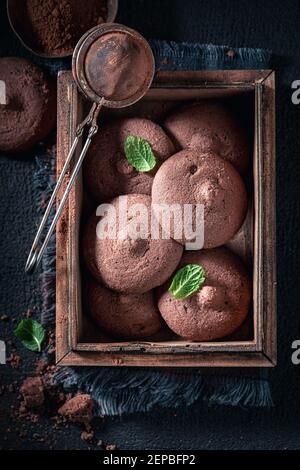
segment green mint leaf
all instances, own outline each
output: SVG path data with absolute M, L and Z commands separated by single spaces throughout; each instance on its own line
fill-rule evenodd
M 144 139 L 140 137 L 132 135 L 128 135 L 125 141 L 124 148 L 126 157 L 129 163 L 137 170 L 141 172 L 146 172 L 150 171 L 154 169 L 156 165 L 156 159 L 150 144 Z
M 45 337 L 45 329 L 40 323 L 35 320 L 28 318 L 30 319 L 24 319 L 20 321 L 20 322 L 14 331 L 14 335 L 19 339 L 26 348 L 32 351 L 37 352 L 41 352 L 41 348 L 43 341 Z
M 203 267 L 197 264 L 189 264 L 178 270 L 174 277 L 168 290 L 176 299 L 184 299 L 190 296 L 199 290 L 205 280 L 205 273 Z

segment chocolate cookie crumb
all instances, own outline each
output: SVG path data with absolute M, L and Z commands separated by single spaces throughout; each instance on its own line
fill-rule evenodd
M 92 431 L 83 431 L 81 434 L 81 438 L 83 441 L 90 442 L 94 439 L 94 431 L 90 430 Z
M 25 407 L 30 409 L 33 408 L 37 408 L 41 406 L 44 402 L 44 388 L 43 383 L 41 377 L 28 377 L 23 383 L 20 389 L 24 399 L 24 403 Z
M 59 408 L 58 413 L 62 416 L 66 418 L 70 421 L 76 423 L 82 423 L 86 425 L 90 423 L 93 417 L 93 410 L 94 404 L 92 398 L 87 394 L 80 394 L 82 395 L 77 395 L 66 402 L 63 406 Z
M 117 450 L 117 448 L 116 444 L 109 444 L 107 445 L 106 446 L 106 450 L 112 451 Z

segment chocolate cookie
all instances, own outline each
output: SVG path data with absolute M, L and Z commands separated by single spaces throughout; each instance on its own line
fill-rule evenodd
M 195 204 L 202 204 L 204 208 L 204 248 L 212 248 L 225 244 L 231 239 L 241 226 L 245 217 L 247 208 L 247 196 L 245 186 L 240 175 L 229 162 L 212 153 L 202 153 L 198 150 L 184 150 L 174 155 L 161 165 L 155 176 L 152 189 L 152 204 L 180 204 L 183 210 L 185 204 L 192 204 L 195 209 Z M 189 240 L 185 235 L 181 238 L 175 237 L 174 232 L 172 236 L 183 243 Z M 195 212 L 194 210 L 193 225 L 195 222 Z
M 199 264 L 204 268 L 206 281 L 198 292 L 183 300 L 177 300 L 168 291 L 169 283 L 164 291 L 159 293 L 158 306 L 163 318 L 171 329 L 178 335 L 191 340 L 202 341 L 209 341 L 227 336 L 237 329 L 246 318 L 249 308 L 251 297 L 251 284 L 245 268 L 240 259 L 225 247 L 215 249 L 186 252 L 183 257 L 180 266 L 191 264 Z
M 236 116 L 223 104 L 208 100 L 204 100 L 189 106 L 187 106 L 172 114 L 165 120 L 164 125 L 169 134 L 176 144 L 179 150 L 189 148 L 193 149 L 198 148 L 202 151 L 211 151 L 217 154 L 234 165 L 237 170 L 241 173 L 246 172 L 249 155 L 248 144 L 245 131 L 239 123 Z
M 149 173 L 144 173 L 136 171 L 127 161 L 124 151 L 124 144 L 127 136 L 132 135 L 138 136 L 147 140 L 150 144 L 156 157 L 162 161 L 174 153 L 174 147 L 170 139 L 159 125 L 149 120 L 140 118 L 128 118 L 118 120 L 106 125 L 101 128 L 99 133 L 95 137 L 86 158 L 84 166 L 84 175 L 86 183 L 91 191 L 93 195 L 98 202 L 112 198 L 119 195 L 136 193 L 150 195 L 153 179 L 153 172 Z
M 86 297 L 87 307 L 93 319 L 104 332 L 116 338 L 129 339 L 140 339 L 148 337 L 159 331 L 163 323 L 157 308 L 154 302 L 152 291 L 137 295 L 124 294 L 115 292 L 110 290 L 93 280 L 87 285 L 86 292 Z
M 86 226 L 83 238 L 83 252 L 86 265 L 95 278 L 113 290 L 126 293 L 140 294 L 148 291 L 155 287 L 164 283 L 170 276 L 176 268 L 181 258 L 183 247 L 172 239 L 152 239 L 151 234 L 151 198 L 146 195 L 133 195 L 135 194 L 116 198 L 110 202 L 116 211 L 116 217 L 112 214 L 110 219 L 106 214 L 101 218 L 93 215 Z M 140 222 L 135 240 L 132 236 L 137 218 L 137 210 L 146 212 L 145 223 Z M 100 220 L 104 227 L 103 234 L 107 234 L 106 227 L 110 227 L 110 233 L 114 238 L 99 238 L 100 225 L 96 226 Z M 120 206 L 127 203 L 127 209 L 123 211 L 128 221 L 122 228 L 119 213 Z M 138 207 L 134 204 L 143 205 Z
M 2 101 L 6 104 L 0 104 L 0 151 L 7 152 L 18 152 L 26 150 L 43 140 L 54 126 L 56 119 L 56 95 L 55 88 L 46 78 L 43 72 L 36 66 L 27 60 L 13 57 L 7 58 L 0 58 L 0 81 L 6 85 L 2 89 Z

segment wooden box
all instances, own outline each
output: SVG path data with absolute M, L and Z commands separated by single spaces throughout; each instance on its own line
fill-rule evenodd
M 198 366 L 213 367 L 273 367 L 276 363 L 276 262 L 275 239 L 275 82 L 274 72 L 269 70 L 251 71 L 232 71 L 158 72 L 152 87 L 142 101 L 127 109 L 106 111 L 99 117 L 105 120 L 107 114 L 152 116 L 161 103 L 161 109 L 167 109 L 176 104 L 201 98 L 217 98 L 229 100 L 237 106 L 242 118 L 247 120 L 253 148 L 253 158 L 248 177 L 248 187 L 250 198 L 248 215 L 241 230 L 229 244 L 231 249 L 244 258 L 253 271 L 253 308 L 246 328 L 226 339 L 210 342 L 189 342 L 185 340 L 156 338 L 150 341 L 119 342 L 106 339 L 100 334 L 95 334 L 97 327 L 91 328 L 87 314 L 83 311 L 81 295 L 81 268 L 79 245 L 83 190 L 82 179 L 80 174 L 57 227 L 56 298 L 57 363 L 61 365 L 175 367 L 194 367 Z M 78 92 L 70 72 L 61 72 L 58 79 L 58 125 L 57 172 L 61 170 L 75 133 L 76 126 L 91 106 Z

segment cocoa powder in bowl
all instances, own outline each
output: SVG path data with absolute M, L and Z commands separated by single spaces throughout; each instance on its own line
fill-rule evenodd
M 32 36 L 32 44 L 35 51 L 49 55 L 66 55 L 71 54 L 80 37 L 88 30 L 97 25 L 105 22 L 107 17 L 107 0 L 26 0 L 26 19 L 28 23 L 27 28 Z

